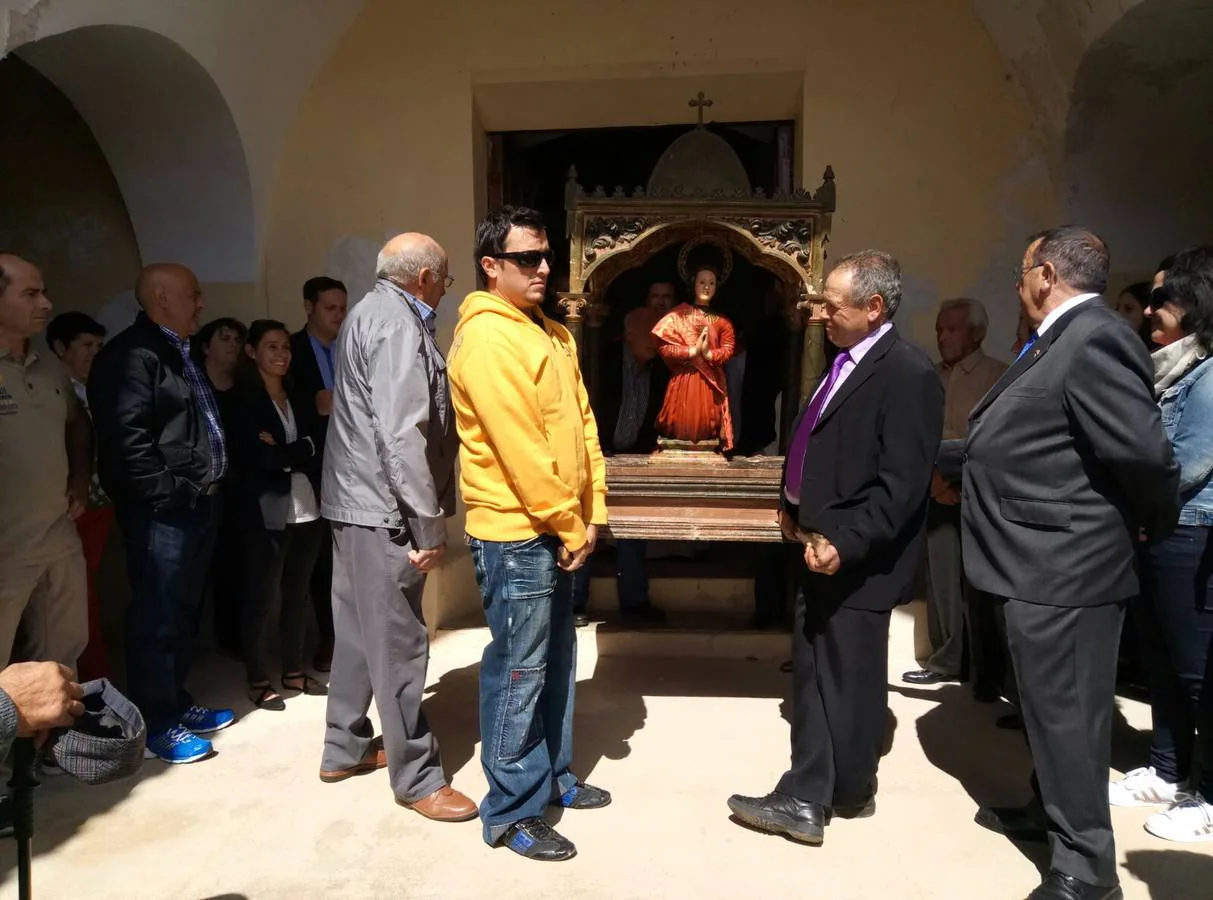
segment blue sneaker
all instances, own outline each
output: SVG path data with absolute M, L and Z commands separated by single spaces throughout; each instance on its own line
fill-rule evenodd
M 208 741 L 198 737 L 182 726 L 176 726 L 166 731 L 148 737 L 145 753 L 145 759 L 158 758 L 168 764 L 180 764 L 191 763 L 209 757 L 213 752 L 213 745 Z
M 190 731 L 196 734 L 207 734 L 219 731 L 231 725 L 235 720 L 234 710 L 228 709 L 212 709 L 195 705 L 190 708 L 182 717 L 181 724 Z

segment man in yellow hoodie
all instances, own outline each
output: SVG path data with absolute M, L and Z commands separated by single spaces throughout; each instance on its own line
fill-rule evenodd
M 571 573 L 583 565 L 595 547 L 598 526 L 606 524 L 605 466 L 571 334 L 540 311 L 553 259 L 542 216 L 532 209 L 505 207 L 489 215 L 476 230 L 476 257 L 483 290 L 471 293 L 462 304 L 449 359 L 449 376 L 461 448 L 460 490 L 467 508 L 466 529 L 492 640 L 484 651 L 480 673 L 481 759 L 490 790 L 480 806 L 486 843 L 506 846 L 527 858 L 550 861 L 572 858 L 576 847 L 541 819 L 549 803 L 572 809 L 600 808 L 611 802 L 608 792 L 583 783 L 570 772 L 576 652 Z

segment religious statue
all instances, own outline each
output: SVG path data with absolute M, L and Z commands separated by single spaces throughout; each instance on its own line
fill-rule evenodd
M 712 310 L 711 304 L 722 278 L 721 271 L 711 264 L 701 264 L 696 268 L 692 288 L 694 304 L 681 303 L 658 321 L 652 332 L 658 341 L 658 352 L 671 370 L 671 377 L 656 424 L 657 433 L 668 440 L 706 445 L 695 449 L 716 449 L 728 454 L 733 448 L 734 438 L 724 366 L 734 355 L 735 339 L 733 326 L 727 318 Z

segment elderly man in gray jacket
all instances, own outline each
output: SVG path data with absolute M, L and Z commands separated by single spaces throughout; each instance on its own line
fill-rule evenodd
M 332 591 L 335 637 L 320 779 L 334 783 L 387 765 L 396 802 L 436 821 L 463 821 L 476 817 L 477 805 L 448 785 L 437 746 L 421 708 L 428 658 L 428 634 L 421 614 L 425 575 L 443 559 L 447 518 L 454 512 L 454 462 L 458 444 L 449 395 L 445 361 L 434 335 L 436 309 L 450 283 L 446 254 L 431 237 L 410 232 L 393 238 L 379 254 L 376 286 L 351 310 L 335 342 L 333 403 L 326 444 L 321 501 L 322 515 L 332 523 L 334 560 Z M 367 713 L 374 696 L 384 736 L 376 741 Z

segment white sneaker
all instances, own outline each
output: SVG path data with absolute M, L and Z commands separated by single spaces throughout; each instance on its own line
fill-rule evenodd
M 1200 797 L 1179 793 L 1175 803 L 1167 811 L 1153 815 L 1146 822 L 1144 827 L 1150 833 L 1158 837 L 1171 841 L 1188 843 L 1213 841 L 1213 804 L 1206 803 Z
M 1180 790 L 1180 785 L 1167 782 L 1158 777 L 1153 767 L 1142 767 L 1129 772 L 1117 781 L 1110 782 L 1108 786 L 1109 803 L 1113 806 L 1123 807 L 1168 806 L 1174 803 Z

